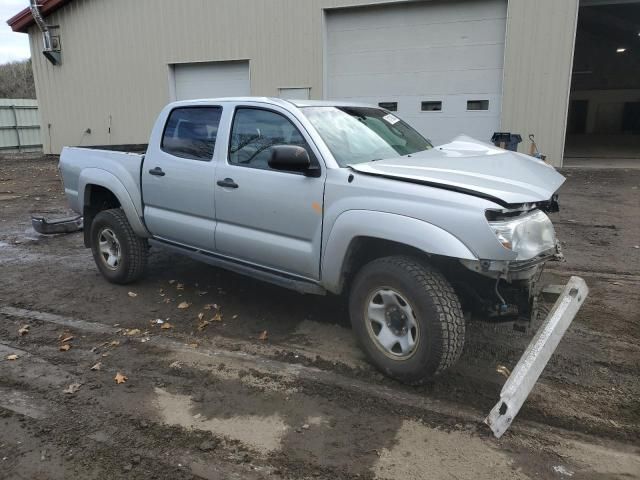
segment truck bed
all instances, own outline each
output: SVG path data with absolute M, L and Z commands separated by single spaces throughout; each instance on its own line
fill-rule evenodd
M 124 144 L 122 145 L 100 145 L 81 147 L 84 148 L 94 150 L 100 150 L 113 151 L 127 153 L 133 153 L 142 154 L 146 153 L 149 144 Z
M 86 177 L 90 174 L 93 179 L 91 183 L 95 184 L 97 178 L 102 179 L 104 186 L 113 191 L 114 186 L 121 186 L 121 195 L 128 195 L 131 199 L 139 216 L 142 217 L 142 207 L 140 183 L 140 174 L 145 153 L 134 153 L 130 147 L 123 151 L 119 151 L 115 145 L 100 149 L 96 147 L 85 148 L 73 147 L 65 147 L 60 155 L 59 168 L 64 182 L 65 192 L 69 200 L 69 207 L 81 214 L 84 201 L 80 196 L 84 194 L 87 183 Z

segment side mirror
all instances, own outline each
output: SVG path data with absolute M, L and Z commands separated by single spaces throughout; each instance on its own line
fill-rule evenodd
M 277 145 L 272 148 L 272 154 L 268 163 L 271 168 L 276 170 L 307 173 L 311 171 L 311 161 L 308 153 L 306 149 L 302 147 L 293 145 Z

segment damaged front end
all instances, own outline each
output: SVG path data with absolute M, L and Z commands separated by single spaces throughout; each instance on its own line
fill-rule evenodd
M 557 197 L 542 205 L 523 205 L 513 209 L 489 210 L 485 214 L 489 225 L 504 248 L 512 252 L 513 260 L 461 260 L 454 274 L 450 276 L 466 310 L 487 321 L 512 322 L 515 329 L 525 331 L 541 320 L 535 335 L 501 390 L 500 399 L 485 420 L 498 439 L 506 431 L 522 406 L 569 326 L 588 295 L 588 288 L 583 279 L 573 276 L 565 286 L 544 285 L 542 279 L 545 263 L 552 261 L 565 261 L 552 224 L 543 208 L 554 208 L 557 212 Z M 560 295 L 550 311 L 545 310 L 542 296 L 552 292 Z
M 512 253 L 513 260 L 460 260 L 460 264 L 465 268 L 456 275 L 456 286 L 467 308 L 481 317 L 494 321 L 513 321 L 516 329 L 525 330 L 532 319 L 537 317 L 538 298 L 542 292 L 541 277 L 546 263 L 552 261 L 565 261 L 551 221 L 543 209 L 557 211 L 557 197 L 553 197 L 549 203 L 521 205 L 516 208 L 486 211 L 487 222 L 502 247 Z
M 564 259 L 559 242 L 553 248 L 545 251 L 528 260 L 502 261 L 482 260 L 478 261 L 460 260 L 466 271 L 459 271 L 455 283 L 456 288 L 460 295 L 467 310 L 488 321 L 503 322 L 513 322 L 514 328 L 520 331 L 526 331 L 530 324 L 539 314 L 540 298 L 545 287 L 541 280 L 546 262 L 562 262 Z

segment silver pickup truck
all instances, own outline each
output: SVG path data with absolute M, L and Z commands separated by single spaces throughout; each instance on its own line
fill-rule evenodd
M 84 216 L 84 238 L 101 273 L 111 282 L 125 284 L 136 280 L 144 273 L 149 247 L 167 248 L 202 261 L 309 294 L 348 294 L 352 329 L 370 360 L 385 373 L 406 383 L 422 383 L 453 365 L 463 352 L 466 312 L 495 321 L 528 321 L 536 315 L 542 265 L 561 256 L 552 223 L 545 212 L 557 210 L 556 192 L 565 180 L 555 169 L 535 158 L 504 150 L 463 136 L 437 148 L 394 114 L 376 107 L 342 102 L 293 101 L 265 98 L 224 98 L 171 103 L 159 115 L 144 154 L 84 148 L 64 148 L 59 163 L 70 206 Z M 491 423 L 496 432 L 511 420 L 528 394 L 588 292 L 581 279 L 572 278 L 505 386 Z

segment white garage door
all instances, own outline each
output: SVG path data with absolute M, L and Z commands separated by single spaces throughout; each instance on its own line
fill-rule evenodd
M 391 110 L 397 108 L 397 114 L 437 144 L 445 143 L 459 134 L 464 133 L 488 142 L 493 132 L 499 130 L 501 106 L 503 65 L 507 5 L 505 0 L 419 2 L 379 7 L 367 7 L 333 11 L 327 13 L 326 96 L 330 99 L 344 99 L 382 105 Z
M 175 64 L 173 68 L 174 88 L 176 100 L 238 96 L 250 96 L 250 77 L 248 61 L 233 61 L 231 62 L 213 62 L 197 63 Z

